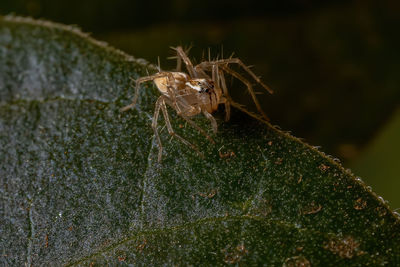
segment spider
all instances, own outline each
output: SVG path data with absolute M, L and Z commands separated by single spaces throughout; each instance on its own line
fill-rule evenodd
M 201 113 L 210 121 L 213 132 L 216 133 L 218 128 L 216 120 L 211 114 L 217 110 L 220 104 L 225 104 L 225 119 L 227 122 L 230 118 L 230 107 L 233 106 L 260 120 L 268 120 L 268 118 L 261 108 L 251 83 L 243 76 L 229 67 L 230 64 L 236 64 L 243 68 L 251 77 L 271 94 L 274 92 L 266 85 L 238 58 L 232 58 L 204 61 L 194 66 L 181 46 L 175 47 L 170 47 L 177 52 L 177 71 L 163 71 L 159 68 L 158 73 L 149 76 L 141 77 L 136 80 L 135 93 L 133 100 L 131 104 L 122 108 L 121 111 L 127 111 L 135 106 L 139 96 L 140 84 L 149 81 L 153 81 L 161 94 L 155 104 L 155 109 L 152 122 L 152 126 L 157 141 L 159 145 L 158 161 L 161 162 L 163 147 L 157 128 L 159 114 L 161 109 L 169 134 L 182 142 L 192 148 L 202 156 L 202 155 L 194 145 L 179 135 L 175 133 L 171 125 L 167 109 L 167 105 L 174 109 L 180 117 L 181 117 L 202 134 L 211 142 L 215 144 L 214 140 L 190 118 Z M 230 98 L 226 84 L 225 77 L 225 73 L 230 75 L 236 78 L 246 85 L 247 89 L 250 94 L 257 109 L 261 113 L 262 118 L 246 110 L 239 104 L 235 102 Z M 183 60 L 188 73 L 182 72 L 181 67 Z

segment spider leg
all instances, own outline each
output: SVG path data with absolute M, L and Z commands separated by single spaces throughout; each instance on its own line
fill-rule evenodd
M 162 152 L 163 148 L 161 140 L 157 129 L 159 112 L 162 105 L 163 99 L 163 98 L 161 95 L 157 100 L 152 122 L 152 126 L 154 133 L 154 134 L 159 145 L 158 160 L 158 162 L 161 162 Z
M 218 65 L 213 65 L 212 68 L 212 79 L 215 83 L 219 85 L 219 82 L 218 77 L 219 79 L 218 72 Z
M 205 72 L 200 66 L 196 65 L 194 68 L 199 77 L 199 78 L 203 78 L 210 79 L 209 75 L 205 73 Z
M 177 72 L 181 72 L 182 68 L 182 61 L 181 57 L 177 56 L 176 59 L 177 59 L 177 63 L 176 70 Z
M 202 78 L 211 79 L 210 77 L 204 70 L 201 66 L 197 65 L 194 68 L 194 69 L 198 76 L 198 78 Z M 209 58 L 210 56 L 210 48 L 208 48 Z
M 221 66 L 221 67 L 223 70 L 239 80 L 247 86 L 247 90 L 248 90 L 255 104 L 257 109 L 262 115 L 265 119 L 265 120 L 269 121 L 269 119 L 268 117 L 262 109 L 257 99 L 256 95 L 254 91 L 251 83 L 245 78 L 242 75 L 226 66 Z
M 219 94 L 223 94 L 224 95 L 229 96 L 229 94 L 226 85 L 225 78 L 223 72 L 223 71 L 218 69 L 218 65 L 213 65 L 212 68 L 212 79 L 217 86 L 216 86 L 215 90 L 219 90 Z M 220 103 L 224 103 L 225 107 L 225 121 L 228 121 L 230 118 L 230 106 L 229 101 L 225 98 L 221 96 L 220 101 Z M 221 86 L 222 88 L 222 93 L 221 90 Z
M 190 125 L 196 129 L 204 136 L 213 144 L 215 144 L 215 142 L 212 137 L 209 136 L 205 131 L 189 118 L 187 116 L 181 115 L 180 116 L 187 121 Z
M 190 147 L 194 150 L 203 158 L 204 158 L 203 154 L 198 150 L 196 146 L 192 144 L 182 137 L 174 132 L 174 131 L 171 124 L 165 102 L 169 100 L 164 96 L 160 96 L 159 99 L 156 104 L 156 110 L 155 114 L 157 116 L 160 108 L 161 108 L 166 123 L 167 129 L 170 135 L 176 138 L 186 145 Z M 153 127 L 155 134 L 157 131 L 156 127 L 157 123 L 153 121 L 152 127 Z M 162 150 L 160 149 L 158 157 L 158 160 L 160 163 L 162 155 Z M 161 143 L 161 141 L 157 132 L 157 138 L 160 145 L 160 148 L 162 148 Z M 157 119 L 154 115 L 153 119 Z M 157 107 L 158 105 L 158 109 L 157 111 Z
M 177 90 L 176 84 L 172 74 L 170 72 L 169 80 L 172 81 L 172 86 L 168 84 L 166 87 L 168 92 L 168 96 L 172 99 L 173 106 L 175 110 L 176 110 L 178 114 L 181 113 L 180 107 L 178 106 L 176 98 L 177 98 L 176 92 Z M 172 76 L 172 80 L 171 78 Z
M 175 67 L 174 71 L 179 72 L 181 72 L 182 66 L 182 61 L 180 57 L 176 56 L 169 56 L 171 57 L 167 57 L 167 59 L 175 60 L 175 59 L 177 60 L 176 65 L 177 63 L 176 69 Z
M 226 84 L 225 78 L 222 70 L 220 70 L 219 73 L 219 79 L 221 83 L 222 91 L 223 89 L 223 94 L 225 97 L 226 98 L 221 98 L 225 106 L 225 121 L 229 121 L 230 117 L 230 103 L 232 103 L 228 100 L 230 99 L 228 90 Z
M 210 120 L 212 128 L 214 133 L 217 133 L 217 127 L 218 129 L 217 123 L 215 119 L 210 113 L 203 109 L 202 112 L 207 119 Z
M 179 58 L 181 58 L 185 64 L 190 76 L 196 78 L 197 76 L 194 68 L 192 63 L 184 51 L 181 46 L 177 46 L 179 47 L 170 47 L 177 52 L 178 59 Z
M 175 81 L 172 74 L 169 72 L 160 72 L 153 75 L 138 78 L 136 81 L 131 78 L 131 82 L 135 82 L 135 94 L 131 104 L 124 107 L 119 110 L 122 112 L 124 112 L 134 107 L 135 106 L 139 96 L 140 84 L 145 82 L 152 81 L 158 78 L 167 77 L 173 84 L 175 87 Z M 175 99 L 175 93 L 171 93 L 171 98 Z M 168 93 L 170 93 L 169 89 L 168 88 Z
M 269 122 L 267 121 L 266 121 L 264 117 L 247 110 L 247 109 L 244 108 L 243 105 L 240 104 L 233 101 L 232 99 L 228 98 L 227 97 L 227 101 L 229 101 L 232 106 L 247 114 L 252 117 L 256 119 L 265 122 Z
M 215 142 L 206 132 L 187 116 L 182 113 L 181 114 L 177 114 L 181 117 L 186 121 L 193 127 L 197 130 L 204 136 L 212 143 L 215 144 Z M 173 106 L 170 100 L 169 99 L 165 99 L 165 102 L 170 106 L 173 108 Z
M 230 58 L 226 59 L 222 59 L 213 61 L 206 61 L 201 63 L 196 66 L 202 66 L 203 69 L 213 65 L 219 65 L 226 66 L 229 64 L 237 64 L 243 68 L 247 73 L 271 94 L 273 93 L 273 90 L 268 87 L 267 85 L 262 82 L 260 78 L 255 75 L 253 71 L 247 66 L 238 58 Z

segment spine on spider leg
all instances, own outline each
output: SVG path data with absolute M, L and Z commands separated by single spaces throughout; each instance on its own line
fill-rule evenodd
M 130 109 L 134 108 L 134 107 L 136 104 L 138 97 L 139 94 L 138 89 L 138 85 L 136 80 L 132 78 L 130 78 L 131 82 L 130 85 L 135 84 L 135 94 L 131 104 L 121 108 L 120 111 L 120 112 L 124 112 L 129 110 Z

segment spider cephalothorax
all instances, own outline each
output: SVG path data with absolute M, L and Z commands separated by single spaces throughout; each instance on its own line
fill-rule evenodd
M 214 84 L 212 80 L 210 80 L 203 78 L 196 78 L 194 79 L 190 79 L 190 80 L 186 82 L 186 85 L 195 90 L 201 93 L 207 93 L 214 89 Z
M 157 123 L 160 110 L 162 111 L 168 131 L 172 135 L 201 154 L 194 145 L 175 133 L 170 122 L 166 105 L 171 107 L 185 120 L 191 125 L 198 130 L 209 140 L 214 143 L 213 139 L 201 128 L 189 118 L 201 113 L 210 121 L 214 132 L 217 132 L 217 124 L 215 118 L 210 114 L 218 109 L 219 104 L 225 104 L 226 120 L 230 119 L 230 105 L 243 110 L 242 106 L 230 99 L 224 75 L 228 74 L 236 78 L 245 84 L 258 110 L 267 121 L 268 119 L 259 104 L 254 91 L 250 82 L 240 74 L 229 67 L 229 64 L 237 64 L 242 67 L 245 71 L 269 92 L 273 93 L 254 73 L 237 58 L 231 58 L 212 61 L 204 61 L 194 67 L 184 51 L 181 47 L 173 48 L 177 53 L 177 71 L 160 71 L 153 75 L 140 78 L 136 80 L 135 95 L 131 104 L 121 109 L 124 111 L 134 107 L 139 96 L 139 92 L 140 84 L 147 81 L 153 81 L 162 95 L 156 100 L 156 106 L 153 118 L 152 126 L 157 140 L 159 144 L 159 149 L 158 160 L 161 161 L 162 155 L 162 144 L 157 129 Z M 188 73 L 181 72 L 181 61 L 185 63 Z M 258 116 L 252 115 L 258 119 L 261 119 Z
M 195 78 L 197 79 L 192 79 L 187 82 L 186 83 L 187 86 L 192 89 L 198 92 L 197 97 L 200 101 L 200 102 L 203 107 L 207 112 L 212 113 L 218 109 L 218 105 L 219 105 L 222 93 L 221 89 L 219 88 L 215 88 L 214 86 L 214 82 L 211 80 L 203 78 Z

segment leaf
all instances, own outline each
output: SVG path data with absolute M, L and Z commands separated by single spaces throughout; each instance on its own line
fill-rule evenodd
M 353 165 L 353 169 L 357 171 L 360 174 L 365 174 L 365 178 L 373 185 L 376 192 L 386 192 L 385 198 L 390 200 L 391 207 L 395 209 L 400 208 L 400 197 L 397 189 L 400 188 L 400 181 L 397 176 L 400 171 L 400 167 L 396 160 L 400 146 L 400 142 L 399 138 L 400 132 L 400 107 L 397 110 L 386 124 L 386 125 L 379 130 L 379 133 L 366 148 L 362 155 L 357 160 Z M 387 183 L 381 183 L 381 177 L 385 177 Z M 385 154 L 385 158 L 381 156 Z
M 133 92 L 129 80 L 155 71 L 154 67 L 94 40 L 72 27 L 17 17 L 0 17 L 0 167 L 2 207 L 1 225 L 2 265 L 71 265 L 131 263 L 137 265 L 209 265 L 230 264 L 303 266 L 344 265 L 397 265 L 400 261 L 400 221 L 398 216 L 358 178 L 340 166 L 338 162 L 299 140 L 269 125 L 254 121 L 241 112 L 235 112 L 231 122 L 224 123 L 219 118 L 219 131 L 214 137 L 218 145 L 213 145 L 170 110 L 173 126 L 177 132 L 198 146 L 205 155 L 204 160 L 193 150 L 169 136 L 159 121 L 165 151 L 161 165 L 157 161 L 158 148 L 150 125 L 158 93 L 151 85 L 143 86 L 140 102 L 132 112 L 120 113 L 118 109 L 129 103 Z M 211 129 L 205 118 L 194 119 L 204 129 Z

